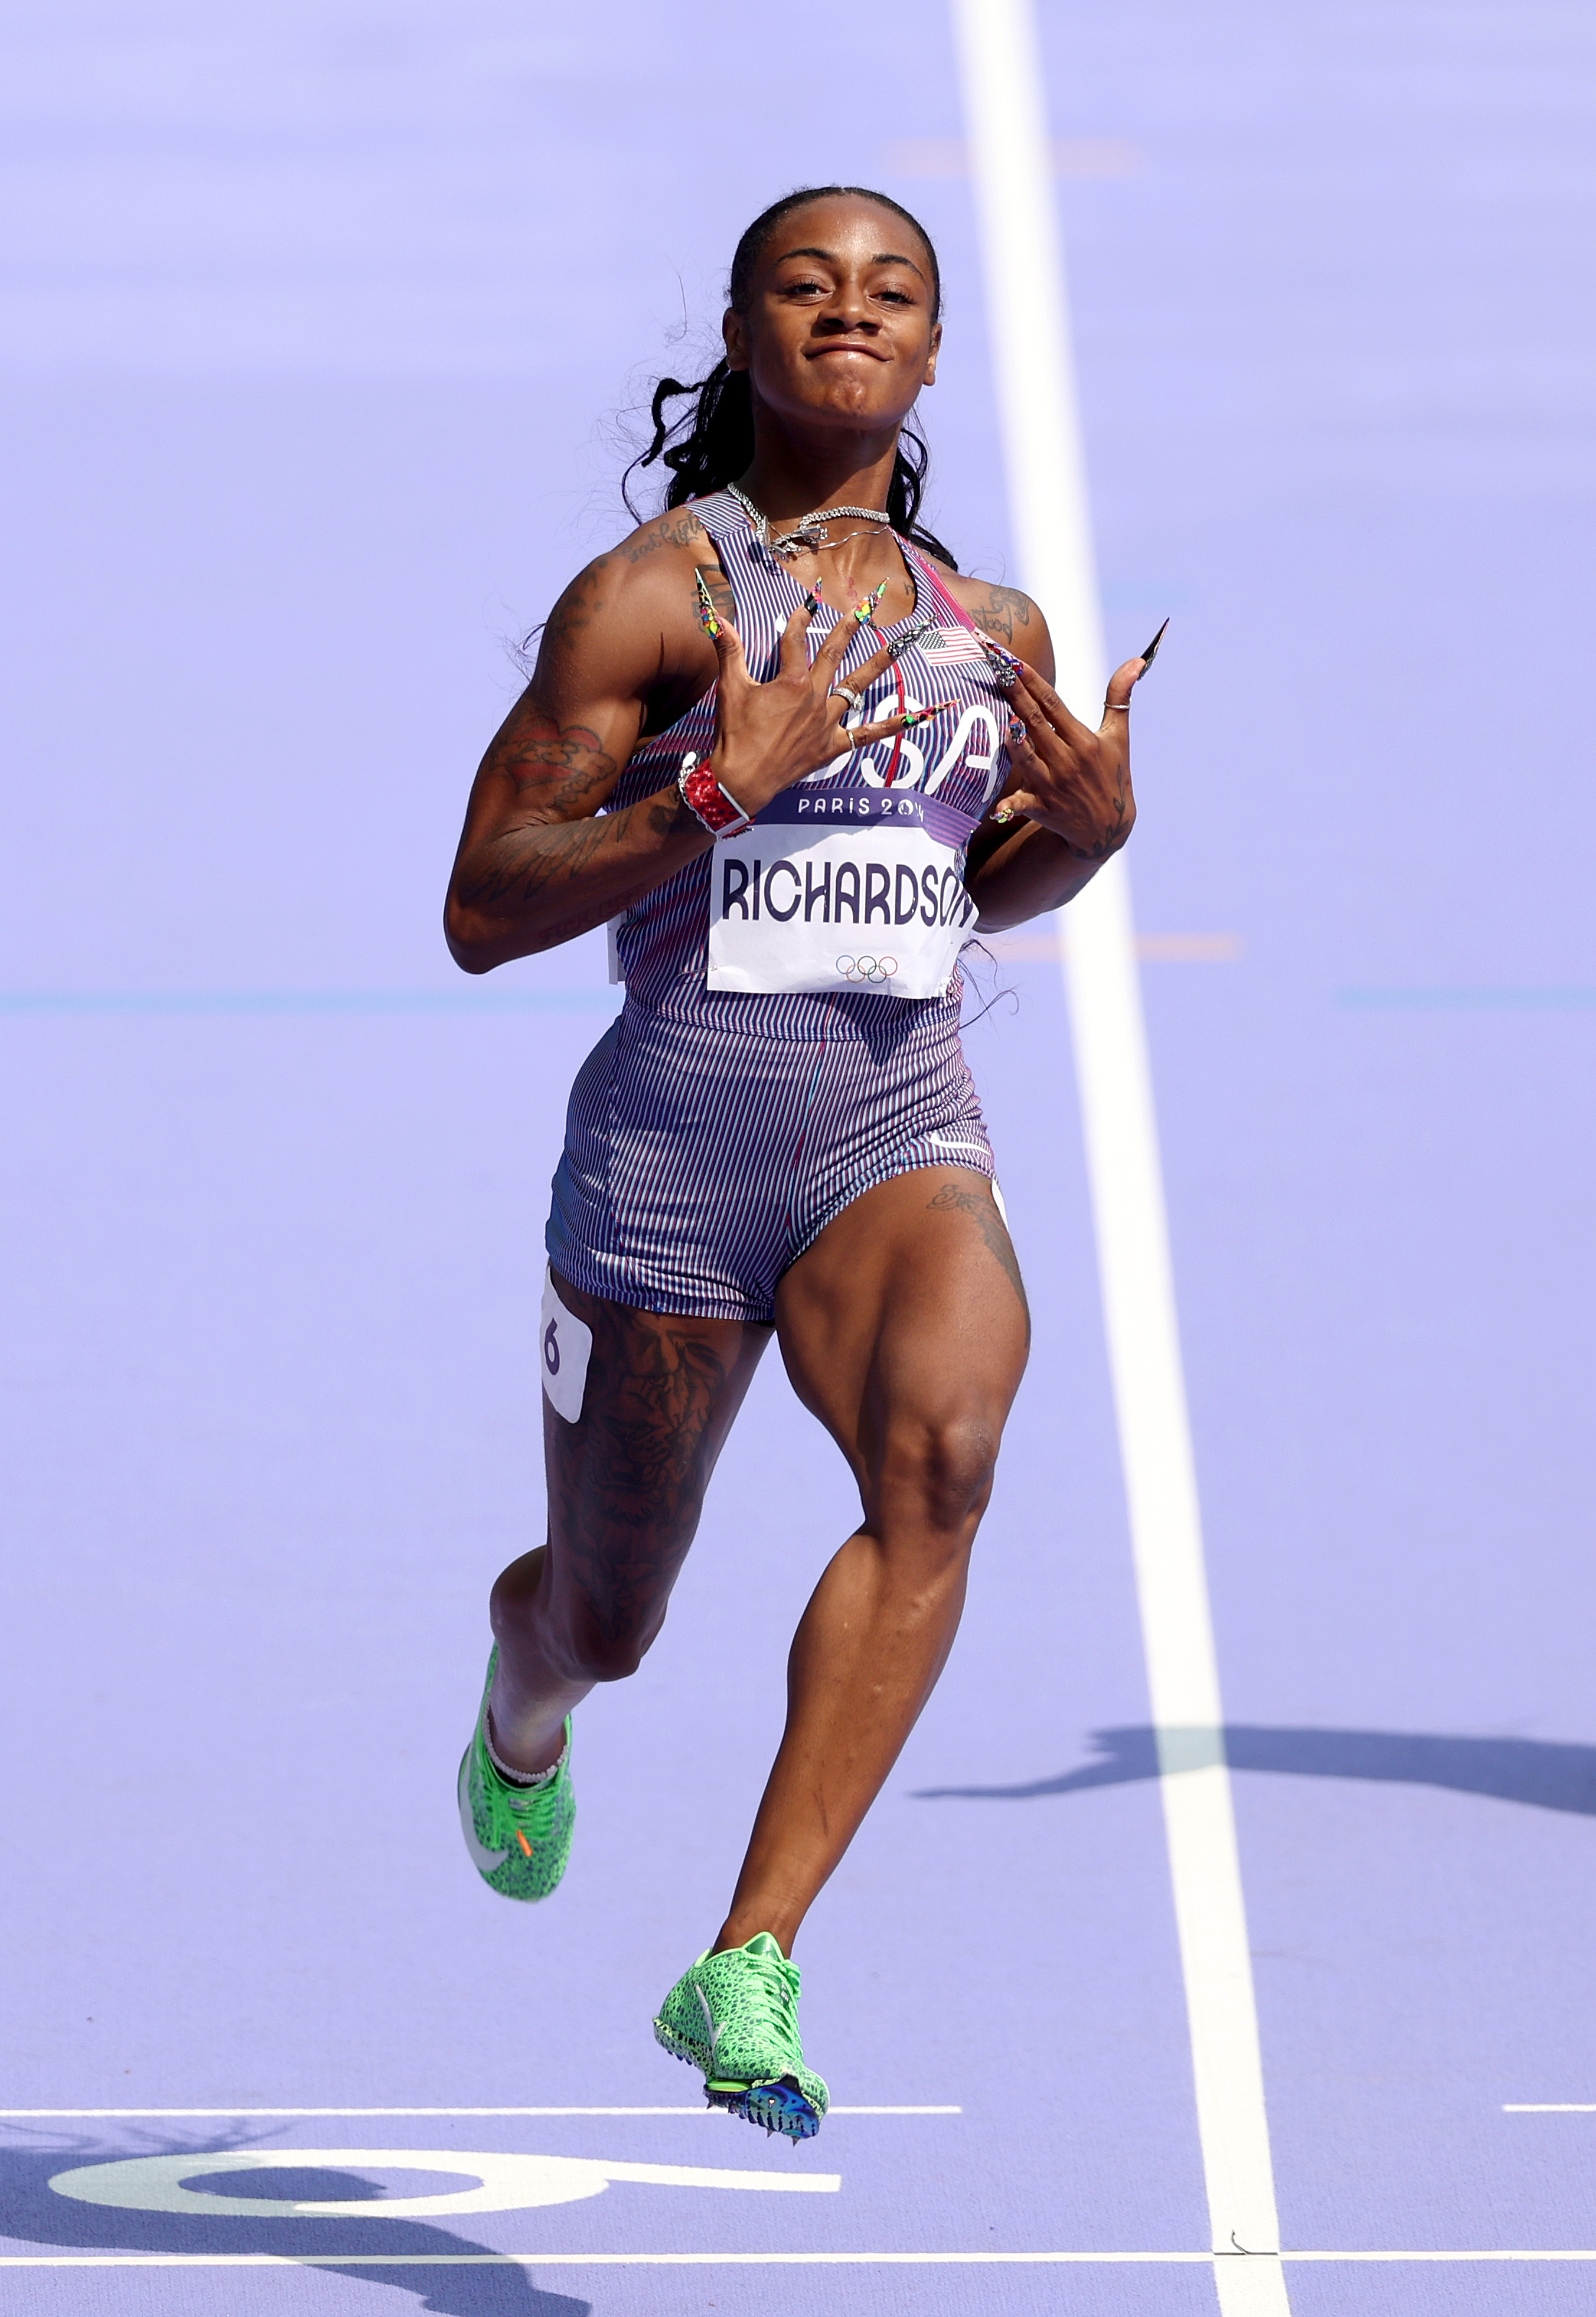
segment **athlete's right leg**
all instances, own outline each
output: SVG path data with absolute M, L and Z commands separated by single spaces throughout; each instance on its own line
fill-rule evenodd
M 529 1775 L 548 1767 L 560 1754 L 565 1718 L 595 1685 L 631 1675 L 663 1625 L 669 1597 L 697 1527 L 705 1489 L 771 1329 L 751 1322 L 646 1312 L 584 1293 L 556 1275 L 555 1286 L 563 1303 L 593 1331 L 580 1418 L 570 1424 L 544 1400 L 548 1542 L 510 1564 L 494 1586 L 490 1612 L 499 1651 L 488 1719 L 493 1748 L 508 1767 Z

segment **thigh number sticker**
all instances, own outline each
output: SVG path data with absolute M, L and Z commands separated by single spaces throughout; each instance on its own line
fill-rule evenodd
M 560 1417 L 573 1425 L 580 1419 L 593 1337 L 591 1329 L 564 1306 L 554 1287 L 551 1276 L 547 1272 L 540 1318 L 540 1364 L 544 1393 Z

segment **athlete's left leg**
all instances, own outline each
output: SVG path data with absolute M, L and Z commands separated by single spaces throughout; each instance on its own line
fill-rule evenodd
M 799 1624 L 789 1658 L 788 1720 L 718 1950 L 769 1931 L 786 1953 L 810 1903 L 841 1859 L 937 1681 L 960 1620 L 970 1548 L 988 1499 L 1003 1428 L 1026 1361 L 1030 1326 L 1018 1264 L 986 1177 L 968 1168 L 918 1169 L 875 1187 L 843 1210 L 782 1279 L 776 1302 L 779 1340 L 797 1393 L 834 1436 L 857 1474 L 865 1517 L 828 1565 Z

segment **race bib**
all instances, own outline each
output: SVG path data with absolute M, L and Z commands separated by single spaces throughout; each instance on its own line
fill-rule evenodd
M 547 1266 L 539 1325 L 543 1391 L 559 1416 L 575 1425 L 581 1417 L 587 1368 L 593 1339 L 590 1328 L 565 1307 L 555 1287 L 550 1268 Z
M 945 992 L 976 913 L 963 877 L 964 848 L 976 821 L 932 796 L 865 787 L 799 789 L 777 797 L 746 830 L 717 843 L 712 854 L 708 985 L 711 990 L 775 994 L 865 988 L 904 998 L 936 998 Z

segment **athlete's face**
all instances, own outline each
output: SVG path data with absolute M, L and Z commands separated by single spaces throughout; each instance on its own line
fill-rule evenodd
M 934 291 L 930 255 L 915 229 L 894 212 L 855 196 L 816 200 L 785 216 L 769 237 L 754 272 L 746 313 L 727 312 L 724 327 L 729 365 L 748 371 L 758 401 L 791 418 L 855 427 L 896 426 L 907 414 L 922 388 L 933 382 L 941 327 L 933 320 Z

